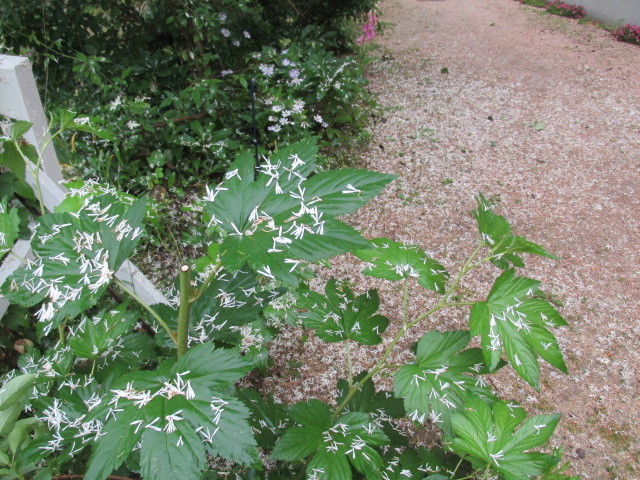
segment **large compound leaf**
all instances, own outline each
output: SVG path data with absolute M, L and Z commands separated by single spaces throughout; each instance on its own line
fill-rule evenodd
M 411 277 L 417 278 L 420 285 L 436 292 L 444 292 L 444 285 L 448 277 L 447 272 L 441 264 L 433 259 L 425 252 L 416 245 L 407 245 L 384 238 L 378 238 L 371 241 L 373 248 L 358 250 L 352 253 L 368 264 L 363 273 L 375 277 L 395 281 Z
M 507 270 L 497 278 L 486 300 L 473 305 L 470 317 L 470 328 L 472 336 L 480 335 L 484 359 L 490 370 L 494 370 L 497 366 L 504 350 L 514 370 L 535 389 L 539 389 L 539 367 L 537 361 L 538 356 L 565 373 L 566 367 L 556 337 L 546 328 L 568 325 L 554 307 L 544 300 L 531 297 L 538 293 L 539 281 L 523 277 L 517 277 L 514 270 Z
M 430 421 L 436 424 L 446 432 L 450 432 L 450 420 L 452 412 L 463 407 L 470 396 L 476 395 L 488 401 L 493 401 L 494 397 L 482 378 L 473 376 L 485 372 L 481 350 L 475 348 L 464 350 L 471 338 L 468 331 L 450 331 L 442 333 L 434 330 L 427 333 L 418 342 L 415 363 L 406 365 L 398 371 L 395 381 L 395 393 L 397 397 L 402 398 L 410 419 L 420 422 Z
M 361 412 L 368 413 L 375 422 L 378 423 L 393 445 L 398 446 L 408 445 L 408 441 L 400 429 L 396 428 L 395 424 L 390 420 L 404 418 L 406 414 L 402 400 L 395 397 L 392 391 L 376 391 L 375 384 L 370 377 L 355 393 L 345 407 L 345 412 Z M 339 406 L 346 397 L 349 391 L 349 385 L 346 380 L 341 379 L 337 381 L 338 395 L 336 402 Z M 355 384 L 360 382 L 368 373 L 365 371 L 354 377 L 353 382 Z
M 351 480 L 352 476 L 350 464 L 367 478 L 378 478 L 383 459 L 372 447 L 387 444 L 387 438 L 367 413 L 357 412 L 346 413 L 334 421 L 331 416 L 331 410 L 329 406 L 317 400 L 293 404 L 290 408 L 290 419 L 297 424 L 287 429 L 272 451 L 271 457 L 276 460 L 293 461 L 302 460 L 311 455 L 307 468 L 307 475 L 318 480 Z
M 385 316 L 375 314 L 379 306 L 379 298 L 376 290 L 370 290 L 356 297 L 350 288 L 346 284 L 339 287 L 335 279 L 330 279 L 325 286 L 326 297 L 314 291 L 307 291 L 301 294 L 298 306 L 307 310 L 300 316 L 305 326 L 316 330 L 316 335 L 326 341 L 331 342 L 336 342 L 350 339 L 365 345 L 374 345 L 382 342 L 381 335 L 386 329 L 389 322 Z
M 550 258 L 556 258 L 539 245 L 531 242 L 522 237 L 512 235 L 511 231 L 511 227 L 507 220 L 502 216 L 495 214 L 490 203 L 482 194 L 477 197 L 478 208 L 473 213 L 478 223 L 479 230 L 484 244 L 493 251 L 494 255 L 491 260 L 494 265 L 504 270 L 510 268 L 511 265 L 515 267 L 525 267 L 524 263 L 517 253 L 526 253 L 544 256 Z
M 255 437 L 258 444 L 263 449 L 268 450 L 273 448 L 277 440 L 285 430 L 289 422 L 289 416 L 288 411 L 285 405 L 281 403 L 277 403 L 271 398 L 264 400 L 257 391 L 248 388 L 239 390 L 237 394 L 251 412 L 250 422 L 255 433 Z
M 369 171 L 348 169 L 317 174 L 309 178 L 316 161 L 317 147 L 312 140 L 307 140 L 277 151 L 257 167 L 251 153 L 239 156 L 218 186 L 207 190 L 205 205 L 209 225 L 218 229 L 223 235 L 221 250 L 223 263 L 233 271 L 248 263 L 252 269 L 268 278 L 296 285 L 298 281 L 295 271 L 299 263 L 319 261 L 354 249 L 367 247 L 368 243 L 358 232 L 334 217 L 354 211 L 380 192 L 394 177 Z
M 527 419 L 527 413 L 520 407 L 500 401 L 491 407 L 479 398 L 470 398 L 465 408 L 452 413 L 453 434 L 450 445 L 457 454 L 467 458 L 479 469 L 490 463 L 492 469 L 500 474 L 507 480 L 528 480 L 532 477 L 541 475 L 550 470 L 560 459 L 550 455 L 536 452 L 526 453 L 527 450 L 540 446 L 550 438 L 556 427 L 561 415 L 540 415 Z
M 32 306 L 42 302 L 42 306 L 37 313 L 39 331 L 45 335 L 67 316 L 73 318 L 95 304 L 107 289 L 115 272 L 132 253 L 143 233 L 142 224 L 145 214 L 145 200 L 141 199 L 130 205 L 121 204 L 112 195 L 106 195 L 84 205 L 80 213 L 56 213 L 40 217 L 32 238 L 32 246 L 35 258 L 11 274 L 0 291 L 10 301 L 25 306 Z
M 389 454 L 384 458 L 384 471 L 383 480 L 440 480 L 439 477 L 433 476 L 440 472 L 447 473 L 447 469 L 450 473 L 457 466 L 455 464 L 451 465 L 451 460 L 448 460 L 443 450 L 437 447 L 433 447 L 428 450 L 423 447 L 415 449 L 409 448 L 403 451 L 399 455 L 395 450 L 390 450 Z M 441 480 L 450 480 L 451 477 L 449 473 Z
M 251 413 L 232 393 L 234 383 L 250 369 L 250 364 L 235 351 L 218 349 L 209 344 L 194 347 L 176 361 L 168 360 L 155 371 L 142 371 L 122 376 L 102 402 L 123 411 L 114 419 L 108 420 L 93 452 L 85 479 L 105 480 L 112 465 L 118 466 L 127 456 L 117 448 L 109 449 L 126 432 L 141 443 L 141 468 L 145 480 L 197 479 L 206 465 L 206 454 L 247 465 L 257 462 L 257 450 L 247 418 Z M 126 414 L 135 417 L 129 424 L 134 431 L 115 425 L 119 416 Z
M 86 317 L 81 321 L 69 339 L 69 344 L 73 351 L 74 355 L 80 358 L 89 359 L 97 358 L 109 350 L 112 351 L 124 335 L 132 330 L 137 321 L 137 316 L 132 312 L 126 312 L 126 305 L 122 305 L 111 311 L 102 311 L 90 318 Z

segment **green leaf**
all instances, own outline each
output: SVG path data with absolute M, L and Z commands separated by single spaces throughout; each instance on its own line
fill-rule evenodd
M 18 215 L 18 210 L 14 208 L 9 208 L 7 204 L 7 198 L 0 200 L 0 258 L 2 257 L 11 250 L 19 235 L 20 223 L 20 219 Z
M 507 480 L 528 480 L 532 477 L 546 473 L 558 463 L 559 458 L 546 454 L 535 452 L 527 453 L 528 449 L 539 446 L 547 441 L 555 429 L 559 420 L 560 415 L 539 415 L 523 421 L 527 413 L 520 407 L 502 402 L 497 402 L 492 408 L 482 400 L 476 397 L 469 399 L 464 409 L 460 409 L 453 413 L 451 418 L 453 431 L 450 446 L 457 454 L 468 458 L 472 463 L 489 464 L 494 471 L 500 474 Z
M 420 285 L 436 292 L 444 292 L 444 285 L 448 277 L 447 272 L 441 264 L 434 260 L 430 256 L 417 246 L 413 245 L 407 245 L 384 238 L 378 238 L 371 241 L 374 247 L 353 252 L 357 257 L 369 264 L 362 272 L 368 275 L 393 281 L 413 277 L 417 278 Z
M 383 431 L 387 436 L 392 444 L 398 446 L 408 445 L 408 441 L 401 430 L 388 420 L 391 419 L 397 419 L 405 417 L 406 413 L 402 399 L 396 398 L 392 392 L 386 391 L 376 391 L 375 384 L 370 377 L 355 393 L 345 407 L 345 411 L 352 412 L 361 412 L 368 413 L 375 422 L 379 423 Z M 337 381 L 338 395 L 336 402 L 339 406 L 346 397 L 349 391 L 349 386 L 347 380 L 341 379 Z M 360 382 L 368 373 L 365 371 L 354 377 L 353 382 L 355 384 Z
M 556 338 L 547 328 L 567 325 L 559 314 L 548 302 L 538 298 L 530 298 L 538 293 L 539 281 L 523 277 L 515 277 L 515 270 L 507 270 L 496 279 L 486 301 L 474 304 L 471 310 L 470 321 L 471 335 L 480 335 L 483 355 L 486 363 L 491 371 L 498 366 L 503 349 L 514 370 L 534 388 L 539 389 L 539 371 L 537 355 L 561 371 L 566 372 L 566 366 Z
M 272 459 L 290 461 L 302 460 L 317 450 L 322 444 L 322 434 L 331 427 L 331 412 L 330 407 L 317 399 L 312 399 L 306 402 L 300 402 L 295 404 L 290 407 L 290 416 L 294 422 L 301 424 L 301 427 L 292 427 L 288 428 L 277 443 L 271 454 Z
M 259 350 L 263 347 L 258 341 L 250 345 L 243 344 L 243 331 L 247 330 L 254 331 L 264 327 L 264 322 L 261 317 L 261 312 L 268 304 L 274 292 L 262 291 L 259 287 L 256 274 L 249 271 L 241 270 L 231 274 L 223 269 L 216 274 L 196 301 L 192 303 L 190 324 L 191 336 L 209 341 L 224 342 L 228 344 L 241 347 L 245 353 L 251 350 Z M 258 336 L 254 335 L 257 341 Z
M 142 222 L 145 215 L 145 199 L 139 199 L 130 206 L 120 203 L 114 195 L 107 194 L 88 202 L 79 213 L 56 213 L 40 217 L 32 239 L 32 246 L 35 258 L 11 274 L 0 290 L 7 300 L 28 307 L 43 302 L 37 314 L 39 331 L 46 335 L 67 316 L 73 318 L 95 304 L 108 287 L 114 274 L 122 264 L 133 252 L 143 233 Z
M 142 477 L 146 480 L 167 480 L 171 479 L 190 480 L 198 480 L 202 471 L 206 465 L 206 460 L 201 440 L 192 428 L 186 427 L 177 421 L 175 425 L 176 430 L 172 432 L 157 431 L 150 429 L 145 431 L 142 437 L 141 459 L 140 460 Z
M 237 395 L 243 402 L 251 412 L 250 422 L 255 434 L 256 442 L 264 449 L 269 450 L 273 448 L 277 440 L 288 425 L 289 420 L 288 411 L 284 404 L 274 402 L 273 397 L 265 401 L 257 391 L 246 388 L 237 391 Z
M 431 476 L 424 477 L 428 472 L 453 471 L 455 464 L 452 465 L 448 464 L 447 459 L 443 450 L 437 447 L 433 447 L 428 450 L 423 447 L 418 448 L 407 448 L 399 454 L 395 450 L 390 450 L 385 459 L 384 471 L 389 480 L 423 480 Z
M 209 343 L 195 346 L 189 349 L 175 364 L 173 371 L 177 373 L 188 371 L 184 378 L 205 385 L 209 388 L 228 388 L 243 377 L 252 368 L 250 363 L 248 362 L 235 351 L 215 347 L 214 344 Z
M 74 332 L 74 336 L 69 339 L 69 345 L 72 349 L 74 354 L 79 358 L 92 359 L 100 357 L 103 353 L 117 345 L 117 343 L 126 333 L 130 332 L 137 321 L 137 316 L 132 312 L 126 312 L 127 305 L 123 304 L 108 312 L 104 310 L 90 318 L 85 317 L 79 324 Z
M 37 163 L 37 153 L 35 147 L 29 144 L 22 144 L 18 147 L 18 143 L 3 143 L 3 150 L 0 154 L 0 163 L 4 165 L 26 186 L 26 162 L 25 157 L 33 163 Z
M 36 377 L 32 374 L 24 374 L 7 381 L 0 389 L 0 438 L 8 435 L 13 429 L 19 416 L 31 393 L 31 389 L 36 382 Z
M 350 339 L 365 345 L 373 345 L 381 343 L 382 339 L 380 335 L 386 330 L 389 322 L 385 316 L 375 314 L 379 307 L 379 298 L 376 290 L 370 290 L 356 297 L 351 289 L 346 284 L 339 287 L 335 279 L 330 279 L 325 286 L 326 297 L 313 291 L 304 292 L 300 297 L 298 307 L 306 310 L 300 317 L 306 327 L 316 330 L 316 335 L 326 341 L 331 342 L 336 342 Z
M 451 414 L 458 409 L 463 408 L 469 396 L 479 396 L 491 402 L 495 398 L 482 378 L 473 376 L 485 371 L 480 349 L 471 349 L 463 350 L 468 344 L 471 338 L 468 331 L 450 331 L 442 333 L 434 330 L 425 334 L 418 343 L 415 363 L 406 365 L 398 371 L 395 381 L 395 393 L 397 397 L 402 398 L 410 419 L 421 422 L 429 420 L 450 433 Z
M 277 443 L 271 455 L 274 460 L 292 461 L 300 460 L 312 455 L 307 467 L 307 475 L 315 475 L 319 479 L 342 479 L 349 480 L 352 478 L 350 464 L 369 478 L 377 478 L 373 472 L 379 472 L 382 462 L 380 456 L 372 447 L 384 445 L 388 442 L 387 437 L 367 413 L 357 412 L 346 413 L 336 420 L 332 420 L 330 407 L 317 400 L 293 404 L 290 408 L 291 419 L 297 424 L 288 428 Z
M 8 130 L 8 134 L 9 138 L 15 142 L 20 140 L 31 128 L 33 124 L 27 121 L 14 121 L 10 126 Z
M 15 423 L 11 432 L 7 436 L 7 441 L 10 449 L 13 453 L 17 452 L 21 444 L 24 440 L 29 438 L 28 433 L 31 429 L 40 424 L 40 420 L 36 418 L 31 417 L 19 420 Z
M 124 411 L 117 418 L 125 414 L 133 418 L 125 424 L 135 429 L 132 437 L 141 438 L 141 467 L 144 478 L 167 479 L 198 478 L 205 465 L 206 454 L 246 465 L 258 463 L 258 456 L 255 441 L 247 419 L 250 415 L 249 410 L 232 395 L 234 383 L 252 367 L 235 351 L 214 348 L 213 344 L 203 344 L 192 348 L 177 360 L 167 360 L 154 371 L 140 371 L 122 376 L 110 389 L 109 398 L 104 399 L 103 404 L 115 405 Z M 123 428 L 112 419 L 105 426 L 106 435 L 99 440 L 108 445 L 119 440 Z M 95 465 L 95 478 L 102 479 L 115 464 L 113 459 L 101 461 L 94 456 L 91 463 Z
M 524 263 L 517 253 L 527 253 L 552 258 L 558 258 L 547 252 L 541 245 L 530 242 L 524 238 L 512 235 L 511 231 L 511 227 L 507 220 L 502 216 L 495 214 L 490 203 L 482 194 L 477 197 L 478 208 L 473 213 L 478 223 L 479 230 L 484 244 L 492 250 L 493 256 L 490 261 L 496 266 L 504 270 L 510 268 L 510 266 L 519 267 L 524 267 Z
M 138 409 L 129 408 L 121 412 L 112 420 L 106 424 L 92 451 L 91 457 L 84 478 L 88 480 L 103 480 L 122 464 L 132 451 L 142 435 L 136 422 L 143 418 L 144 414 Z
M 256 169 L 255 161 L 250 151 L 238 157 L 217 187 L 207 189 L 205 208 L 209 225 L 222 233 L 224 238 L 221 244 L 222 261 L 230 270 L 239 270 L 246 262 L 255 271 L 268 278 L 295 285 L 299 282 L 296 269 L 300 263 L 320 261 L 351 250 L 368 246 L 368 242 L 354 229 L 334 217 L 338 215 L 353 212 L 382 190 L 394 178 L 389 175 L 357 170 L 344 170 L 336 172 L 326 172 L 307 178 L 313 171 L 317 154 L 317 147 L 313 140 L 309 139 L 279 150 Z

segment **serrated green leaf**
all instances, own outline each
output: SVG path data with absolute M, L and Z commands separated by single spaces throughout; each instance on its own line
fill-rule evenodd
M 172 370 L 177 374 L 188 371 L 184 378 L 203 384 L 210 388 L 229 388 L 252 368 L 251 364 L 233 350 L 216 348 L 212 343 L 198 345 L 189 349 L 184 355 L 179 358 Z
M 1 292 L 7 299 L 23 306 L 31 306 L 43 302 L 37 314 L 39 332 L 46 334 L 67 316 L 73 318 L 95 304 L 106 290 L 115 272 L 132 253 L 142 234 L 142 221 L 145 215 L 145 199 L 140 199 L 129 206 L 121 203 L 112 195 L 107 194 L 88 203 L 78 214 L 56 213 L 40 217 L 33 236 L 32 247 L 36 258 L 12 273 L 2 287 Z
M 433 447 L 428 450 L 424 447 L 416 448 L 408 448 L 399 454 L 397 452 L 391 451 L 385 458 L 384 471 L 389 480 L 423 480 L 428 472 L 451 471 L 455 468 L 455 464 L 450 466 L 443 450 L 438 447 Z
M 24 185 L 26 185 L 26 179 L 27 159 L 34 163 L 37 163 L 37 153 L 35 147 L 29 144 L 24 144 L 18 147 L 16 143 L 3 143 L 3 150 L 0 154 L 0 164 L 5 165 L 20 181 Z
M 316 160 L 317 146 L 309 139 L 276 152 L 256 169 L 255 161 L 250 153 L 239 156 L 231 166 L 224 179 L 216 188 L 206 190 L 205 205 L 209 225 L 223 232 L 224 239 L 221 245 L 222 261 L 230 270 L 237 270 L 247 262 L 252 269 L 268 278 L 296 285 L 298 281 L 295 270 L 299 262 L 316 262 L 356 248 L 363 248 L 369 244 L 353 228 L 334 218 L 338 215 L 354 211 L 378 193 L 393 177 L 378 173 L 353 170 L 322 173 L 309 178 Z
M 19 235 L 20 224 L 20 220 L 17 209 L 8 207 L 6 198 L 0 202 L 0 258 L 10 251 L 12 248 Z
M 352 480 L 352 474 L 349 462 L 345 456 L 334 452 L 319 450 L 310 461 L 306 470 L 308 479 L 310 477 L 319 480 Z
M 384 433 L 389 439 L 391 444 L 398 446 L 408 445 L 408 441 L 403 432 L 392 423 L 388 421 L 391 418 L 396 419 L 405 417 L 406 413 L 404 407 L 402 399 L 395 398 L 393 392 L 385 391 L 376 391 L 374 382 L 369 378 L 352 397 L 345 407 L 345 411 L 352 412 L 364 412 L 369 414 L 374 421 L 379 423 Z M 338 390 L 337 405 L 341 404 L 349 391 L 348 381 L 341 379 L 337 383 Z M 355 384 L 360 382 L 368 372 L 365 371 L 354 377 L 353 382 Z
M 507 220 L 502 216 L 495 214 L 489 201 L 481 194 L 477 198 L 478 207 L 473 213 L 478 223 L 479 230 L 484 244 L 493 251 L 493 256 L 490 261 L 497 267 L 505 270 L 511 267 L 524 267 L 524 263 L 517 253 L 527 253 L 552 258 L 558 258 L 549 253 L 541 246 L 529 241 L 522 237 L 512 235 L 511 227 Z
M 484 358 L 490 370 L 494 370 L 497 366 L 503 350 L 515 371 L 535 389 L 539 389 L 539 368 L 537 362 L 539 356 L 561 371 L 566 372 L 566 367 L 555 336 L 546 328 L 565 325 L 566 323 L 554 308 L 547 302 L 538 298 L 530 298 L 538 292 L 538 281 L 522 277 L 515 277 L 515 270 L 507 270 L 496 279 L 486 301 L 474 304 L 471 310 L 470 321 L 471 335 L 481 335 L 481 342 Z
M 123 336 L 133 328 L 137 321 L 136 315 L 132 312 L 126 312 L 127 305 L 120 305 L 116 309 L 109 311 L 103 310 L 96 315 L 90 318 L 85 317 L 79 324 L 74 332 L 74 335 L 69 338 L 69 345 L 77 357 L 82 358 L 91 359 L 99 357 L 107 350 L 114 347 Z
M 106 424 L 100 437 L 93 448 L 91 457 L 84 478 L 88 480 L 104 480 L 117 468 L 121 465 L 130 454 L 141 437 L 142 433 L 135 422 L 143 418 L 145 414 L 138 409 L 129 408 L 119 413 L 116 418 Z
M 394 281 L 412 277 L 417 278 L 420 285 L 436 292 L 444 292 L 444 285 L 448 277 L 448 273 L 441 264 L 434 260 L 425 252 L 416 245 L 407 245 L 384 238 L 376 238 L 371 241 L 373 248 L 354 251 L 353 254 L 369 264 L 362 272 L 367 275 Z
M 269 450 L 273 448 L 276 441 L 288 425 L 289 418 L 287 409 L 284 404 L 274 402 L 272 398 L 264 400 L 257 391 L 245 388 L 237 391 L 237 395 L 245 404 L 252 414 L 250 418 L 252 428 L 254 429 L 256 442 L 264 449 Z
M 22 121 L 16 120 L 9 126 L 8 133 L 9 137 L 14 141 L 20 140 L 31 128 L 33 124 L 27 121 Z
M 146 430 L 142 436 L 142 443 L 140 459 L 142 477 L 146 480 L 198 480 L 206 464 L 206 460 L 201 440 L 191 427 L 185 427 L 181 422 L 176 422 L 174 431 L 158 431 L 151 429 Z
M 252 326 L 253 332 L 265 326 L 261 316 L 262 310 L 268 305 L 269 301 L 277 292 L 261 291 L 255 273 L 249 271 L 241 270 L 231 274 L 222 269 L 210 282 L 197 300 L 191 304 L 190 336 L 207 339 L 205 341 L 215 341 L 242 347 L 243 343 L 242 327 L 248 328 Z M 252 348 L 261 348 L 256 343 Z M 177 322 L 177 310 L 174 317 Z
M 388 441 L 386 436 L 375 423 L 368 414 L 361 412 L 352 412 L 344 414 L 336 420 L 332 420 L 330 407 L 317 400 L 293 404 L 290 409 L 291 419 L 297 423 L 287 429 L 274 448 L 271 457 L 276 460 L 295 461 L 312 455 L 306 470 L 308 475 L 316 474 L 318 479 L 342 478 L 351 479 L 350 461 L 360 472 L 370 472 L 379 471 L 381 461 L 378 454 L 371 447 L 385 445 Z
M 233 394 L 233 384 L 250 369 L 249 364 L 235 351 L 216 349 L 210 344 L 195 346 L 177 360 L 169 359 L 162 363 L 153 371 L 139 371 L 122 376 L 111 385 L 101 404 L 122 410 L 115 419 L 109 418 L 108 410 L 100 413 L 107 416 L 104 436 L 100 438 L 106 448 L 120 436 L 125 428 L 141 447 L 140 463 L 144 478 L 198 478 L 206 465 L 206 454 L 246 465 L 258 465 L 257 449 L 248 420 L 251 412 Z M 99 460 L 96 453 L 92 459 L 94 478 L 98 479 L 110 474 L 110 468 L 117 468 L 112 459 Z M 120 424 L 113 424 L 125 415 L 129 421 Z M 69 405 L 74 400 L 70 398 L 64 401 Z M 165 470 L 173 466 L 174 470 Z
M 482 378 L 473 376 L 482 372 L 484 367 L 481 350 L 477 349 L 462 350 L 468 345 L 471 337 L 468 331 L 450 331 L 442 333 L 434 330 L 425 334 L 418 343 L 415 363 L 406 365 L 398 371 L 395 381 L 395 393 L 397 397 L 402 398 L 410 419 L 421 422 L 430 420 L 449 433 L 451 414 L 457 409 L 462 408 L 470 395 L 479 396 L 489 401 L 493 401 L 494 397 Z
M 356 297 L 351 289 L 346 284 L 339 287 L 334 278 L 327 282 L 325 289 L 326 296 L 310 291 L 302 293 L 297 306 L 306 310 L 300 317 L 306 327 L 315 330 L 317 336 L 328 342 L 336 342 L 350 339 L 365 345 L 375 345 L 382 341 L 381 335 L 386 329 L 389 322 L 387 318 L 376 313 L 379 307 L 379 298 L 376 290 L 370 290 Z
M 272 458 L 278 460 L 293 461 L 303 459 L 310 455 L 318 449 L 322 443 L 322 434 L 331 427 L 331 412 L 330 407 L 317 399 L 312 399 L 305 402 L 299 402 L 290 406 L 289 411 L 290 416 L 293 421 L 302 425 L 301 427 L 292 427 L 288 428 L 276 444 L 271 454 Z
M 528 480 L 532 477 L 543 474 L 556 465 L 559 459 L 551 455 L 535 452 L 525 452 L 531 448 L 536 447 L 546 442 L 553 432 L 559 419 L 559 415 L 542 415 L 531 418 L 522 423 L 527 414 L 520 407 L 502 402 L 497 402 L 492 408 L 481 399 L 475 397 L 468 399 L 466 407 L 453 413 L 451 419 L 453 433 L 450 445 L 457 454 L 482 464 L 489 464 L 494 471 L 504 476 L 505 480 Z M 513 432 L 521 424 L 520 428 Z

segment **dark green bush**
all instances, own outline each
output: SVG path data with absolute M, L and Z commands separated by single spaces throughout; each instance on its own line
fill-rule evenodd
M 287 2 L 271 2 L 265 7 L 257 0 L 160 1 L 136 2 L 121 0 L 24 0 L 7 0 L 0 7 L 0 52 L 30 56 L 48 109 L 68 108 L 86 116 L 86 121 L 113 129 L 115 143 L 86 136 L 73 137 L 69 147 L 59 146 L 63 162 L 75 167 L 77 173 L 138 191 L 159 184 L 169 187 L 184 186 L 219 174 L 239 151 L 252 147 L 254 135 L 250 84 L 255 81 L 258 133 L 261 145 L 266 149 L 310 135 L 318 135 L 323 145 L 332 145 L 363 127 L 365 119 L 363 107 L 371 103 L 358 63 L 334 55 L 336 35 L 329 30 L 334 23 L 354 18 L 374 4 L 373 0 L 348 1 L 331 15 L 328 2 L 298 3 L 298 17 L 278 16 Z M 295 115 L 278 116 L 278 124 L 274 124 L 274 106 L 288 112 L 295 102 Z M 266 75 L 263 70 L 275 69 L 273 77 Z

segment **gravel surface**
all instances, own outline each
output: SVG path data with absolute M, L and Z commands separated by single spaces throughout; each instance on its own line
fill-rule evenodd
M 572 472 L 586 479 L 640 479 L 640 389 L 636 369 L 640 363 L 640 255 L 640 98 L 639 47 L 617 42 L 604 30 L 569 19 L 551 16 L 511 0 L 384 0 L 382 20 L 396 25 L 382 38 L 369 72 L 372 90 L 378 93 L 386 112 L 373 129 L 374 142 L 361 156 L 363 167 L 400 176 L 377 200 L 349 219 L 369 237 L 383 236 L 420 245 L 455 273 L 474 246 L 476 229 L 469 212 L 475 207 L 474 196 L 480 191 L 500 205 L 497 211 L 510 219 L 516 233 L 543 245 L 558 256 L 557 260 L 529 258 L 522 274 L 543 280 L 543 288 L 572 326 L 556 330 L 570 370 L 567 376 L 544 365 L 539 396 L 506 368 L 495 377 L 494 384 L 502 396 L 519 401 L 532 413 L 556 411 L 564 415 L 552 444 L 562 447 L 573 464 Z M 312 397 L 331 399 L 335 394 L 335 379 L 345 375 L 342 350 L 291 330 L 272 347 L 280 374 L 267 380 L 264 386 L 286 402 Z M 360 275 L 361 265 L 349 256 L 338 259 L 329 275 L 354 280 L 360 289 L 379 287 L 383 311 L 393 321 L 388 333 L 397 331 L 400 302 L 398 287 Z M 463 285 L 470 299 L 485 296 L 498 272 L 489 268 L 474 273 Z M 468 311 L 446 311 L 414 334 L 413 341 L 429 328 L 448 329 L 465 327 Z M 382 347 L 355 349 L 355 370 L 372 367 Z M 433 305 L 433 298 L 416 287 L 412 292 L 412 317 Z M 396 360 L 408 359 L 408 348 L 412 340 L 408 338 Z M 379 384 L 390 388 L 390 379 L 382 379 Z

